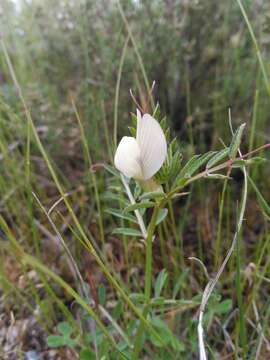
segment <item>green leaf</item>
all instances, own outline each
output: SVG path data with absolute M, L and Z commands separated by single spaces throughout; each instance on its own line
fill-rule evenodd
M 117 209 L 107 209 L 106 208 L 105 213 L 107 213 L 114 216 L 122 219 L 127 220 L 134 223 L 137 223 L 137 219 L 133 215 L 129 214 L 123 214 L 123 212 Z
M 195 155 L 189 160 L 188 161 L 181 170 L 179 175 L 178 177 L 179 179 L 185 177 L 189 174 L 190 168 L 191 170 L 193 166 L 199 158 L 201 156 L 199 155 Z
M 185 165 L 180 172 L 178 179 L 184 178 L 188 178 L 190 177 L 201 167 L 216 153 L 212 151 L 211 151 L 201 155 L 194 155 Z
M 179 341 L 176 337 L 172 337 L 171 340 L 171 346 L 177 351 L 181 352 L 185 351 L 185 347 L 183 343 Z
M 64 346 L 66 345 L 65 340 L 66 339 L 62 336 L 54 335 L 49 335 L 47 338 L 47 343 L 50 348 L 55 348 L 59 347 Z
M 121 177 L 120 176 L 119 170 L 118 172 L 113 166 L 107 164 L 103 164 L 104 168 L 111 174 L 117 177 Z
M 269 221 L 270 219 L 270 207 L 259 190 L 254 182 L 250 177 L 248 174 L 248 179 L 254 190 L 257 196 L 257 199 L 260 207 L 262 211 Z
M 224 148 L 226 149 L 223 149 L 214 155 L 208 162 L 206 166 L 206 169 L 210 169 L 211 168 L 225 158 L 229 153 L 229 148 Z
M 72 329 L 69 323 L 67 322 L 60 322 L 57 327 L 57 328 L 60 334 L 61 333 L 63 336 L 68 337 L 69 337 L 72 332 Z
M 142 235 L 140 231 L 132 228 L 117 228 L 113 230 L 112 234 L 117 234 L 131 236 L 138 237 L 142 237 Z
M 165 304 L 165 298 L 160 296 L 158 297 L 156 297 L 151 300 L 151 306 L 158 306 L 159 308 Z
M 246 163 L 247 165 L 260 164 L 266 161 L 266 159 L 261 157 L 255 157 L 251 158 L 247 160 L 246 159 Z
M 113 307 L 112 313 L 114 320 L 118 320 L 122 314 L 124 309 L 123 308 L 123 303 L 119 300 L 114 308 Z
M 166 323 L 158 317 L 154 317 L 151 321 L 152 325 L 156 328 L 159 333 L 160 336 L 165 344 L 169 344 L 177 351 L 183 351 L 184 349 L 184 345 L 176 338 L 168 327 Z M 157 346 L 159 347 L 163 346 L 160 343 L 151 337 L 152 342 Z
M 75 348 L 73 347 L 77 346 L 77 341 L 74 339 L 68 337 L 68 338 L 65 339 L 66 346 L 70 347 L 71 348 Z
M 98 287 L 98 295 L 99 303 L 103 306 L 105 305 L 106 301 L 106 287 L 102 284 L 101 283 Z
M 227 176 L 222 174 L 207 174 L 207 176 L 205 176 L 205 178 L 210 179 L 222 179 L 222 180 L 226 179 L 230 179 L 231 178 Z
M 94 352 L 87 348 L 83 349 L 82 349 L 80 353 L 79 358 L 81 360 L 96 360 L 96 356 Z
M 150 208 L 155 206 L 155 203 L 154 202 L 146 201 L 144 202 L 142 202 L 130 205 L 126 207 L 123 211 L 123 213 L 125 213 L 139 209 L 143 209 Z
M 246 160 L 242 159 L 237 160 L 233 161 L 232 166 L 234 168 L 241 168 L 246 165 Z
M 128 126 L 129 131 L 131 136 L 135 138 L 136 138 L 136 128 Z
M 142 189 L 140 185 L 137 183 L 136 183 L 134 191 L 134 198 L 137 199 L 138 199 L 141 193 L 142 193 Z
M 227 299 L 223 301 L 214 305 L 214 307 L 212 304 L 211 310 L 217 314 L 225 314 L 229 312 L 231 310 L 232 306 L 232 301 L 231 299 Z
M 235 132 L 233 136 L 232 141 L 229 148 L 229 156 L 231 159 L 235 158 L 240 145 L 243 132 L 246 125 L 244 122 L 243 124 L 239 126 L 237 130 Z
M 153 191 L 155 192 L 148 192 L 144 193 L 140 196 L 140 200 L 151 199 L 159 199 L 164 197 L 165 195 L 165 193 L 161 192 Z
M 165 209 L 159 209 L 156 221 L 156 226 L 160 224 L 166 217 L 168 213 L 168 209 L 164 208 Z
M 121 340 L 123 341 L 120 341 L 117 345 L 118 350 L 121 352 L 126 354 L 125 350 L 127 349 L 129 345 L 128 344 L 125 340 Z
M 183 271 L 176 283 L 173 290 L 173 299 L 175 299 L 182 286 L 184 287 L 185 285 L 186 278 L 190 270 L 188 269 L 184 270 Z
M 213 151 L 211 151 L 202 155 L 197 159 L 193 163 L 188 170 L 186 175 L 185 176 L 189 177 L 191 176 L 211 158 L 217 153 Z
M 145 301 L 145 295 L 141 293 L 131 293 L 129 296 L 131 300 L 132 300 L 137 303 L 144 303 Z
M 164 269 L 159 272 L 161 273 L 159 273 L 155 283 L 155 296 L 156 298 L 159 297 L 166 282 L 168 277 L 168 273 L 167 273 L 166 269 Z

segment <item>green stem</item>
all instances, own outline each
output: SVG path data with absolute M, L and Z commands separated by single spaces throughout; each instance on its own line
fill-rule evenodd
M 151 296 L 151 290 L 152 270 L 152 244 L 154 233 L 156 226 L 156 222 L 159 208 L 157 204 L 154 208 L 150 223 L 148 228 L 146 242 L 146 253 L 145 274 L 145 300 L 148 304 Z
M 157 204 L 154 208 L 150 223 L 148 227 L 147 235 L 146 240 L 146 251 L 145 274 L 145 306 L 143 312 L 143 317 L 146 318 L 148 314 L 151 296 L 152 276 L 152 244 L 154 233 L 156 227 L 156 223 L 159 207 Z M 141 349 L 142 338 L 144 331 L 145 325 L 142 321 L 140 323 L 135 340 L 134 349 L 132 356 L 132 360 L 138 359 L 138 356 Z
M 255 92 L 255 96 L 254 103 L 252 121 L 250 134 L 248 151 L 251 151 L 252 149 L 254 144 L 254 140 L 256 131 L 256 127 L 258 111 L 259 95 L 259 90 L 256 90 Z
M 163 268 L 168 269 L 168 265 L 166 253 L 166 248 L 165 241 L 162 228 L 162 226 L 161 224 L 158 228 L 158 235 L 160 244 L 160 248 L 163 265 Z
M 239 6 L 248 29 L 254 46 L 259 64 L 261 69 L 265 86 L 270 97 L 270 80 L 267 73 L 259 46 L 254 32 L 245 9 L 243 5 L 241 0 L 236 0 Z

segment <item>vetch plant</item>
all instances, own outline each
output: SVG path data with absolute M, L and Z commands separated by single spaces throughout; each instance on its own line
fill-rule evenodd
M 122 79 L 126 65 L 130 69 L 128 83 L 135 80 L 144 104 L 143 108 L 135 102 L 140 111 L 131 116 L 131 135 L 122 138 L 115 155 L 115 168 L 105 165 L 114 175 L 110 177 L 88 172 L 96 157 L 111 158 L 112 152 L 109 130 L 113 127 L 106 115 L 111 114 L 118 50 L 125 34 L 114 6 L 105 14 L 113 34 L 118 33 L 114 47 L 104 40 L 104 26 L 100 26 L 100 41 L 93 42 L 96 52 L 96 42 L 100 43 L 99 54 L 112 55 L 107 71 L 98 71 L 97 88 L 89 83 L 89 65 L 81 72 L 90 95 L 74 97 L 69 115 L 77 118 L 86 162 L 86 178 L 82 185 L 82 162 L 71 177 L 69 167 L 64 169 L 56 156 L 53 132 L 62 129 L 61 121 L 53 122 L 49 119 L 61 119 L 68 109 L 60 95 L 55 104 L 51 109 L 50 100 L 56 94 L 55 83 L 42 86 L 46 91 L 35 91 L 34 97 L 43 101 L 29 101 L 32 97 L 27 88 L 27 83 L 36 84 L 36 71 L 25 74 L 28 58 L 17 60 L 11 40 L 24 47 L 19 38 L 2 36 L 0 40 L 3 60 L 4 81 L 0 80 L 1 94 L 1 202 L 0 227 L 2 262 L 0 269 L 1 291 L 4 311 L 15 307 L 13 324 L 17 327 L 17 320 L 34 313 L 44 327 L 55 334 L 48 337 L 48 346 L 55 348 L 69 347 L 67 355 L 81 360 L 100 359 L 141 359 L 170 360 L 194 357 L 196 351 L 200 360 L 215 357 L 268 358 L 267 327 L 270 313 L 264 305 L 267 295 L 270 206 L 257 187 L 267 170 L 257 166 L 264 159 L 252 156 L 270 145 L 251 151 L 255 144 L 260 144 L 267 132 L 268 104 L 262 87 L 264 82 L 269 95 L 270 84 L 262 55 L 241 0 L 237 0 L 253 41 L 247 42 L 242 24 L 233 7 L 228 26 L 209 40 L 209 28 L 205 31 L 208 47 L 202 57 L 206 61 L 187 63 L 184 56 L 181 70 L 178 61 L 161 76 L 164 87 L 159 96 L 162 103 L 169 104 L 170 114 L 177 114 L 182 103 L 186 102 L 190 142 L 192 150 L 205 148 L 212 130 L 214 144 L 216 136 L 223 136 L 220 116 L 226 100 L 238 93 L 235 105 L 239 118 L 250 113 L 253 90 L 255 94 L 248 152 L 241 152 L 245 123 L 233 132 L 231 142 L 227 137 L 220 149 L 188 156 L 173 136 L 157 106 L 152 113 L 149 104 L 154 108 L 154 98 L 146 100 L 141 85 L 140 69 L 147 89 L 151 92 L 146 73 L 159 68 L 153 65 L 153 56 L 148 58 L 149 42 L 153 43 L 150 20 L 161 14 L 159 1 L 144 10 L 143 6 L 123 7 L 117 2 L 127 33 L 119 65 L 115 94 L 113 143 L 116 147 L 120 88 L 125 88 Z M 151 53 L 162 51 L 166 59 L 168 52 L 159 47 L 164 33 L 170 37 L 175 25 L 177 40 L 183 29 L 181 16 L 175 20 L 173 5 L 165 15 L 170 24 L 164 23 Z M 209 94 L 196 89 L 203 79 L 196 75 L 203 69 L 195 67 L 203 63 L 208 69 L 214 59 L 214 73 L 225 81 L 217 82 L 215 76 L 205 83 L 205 89 L 213 89 Z M 244 230 L 248 194 L 252 189 L 255 193 L 265 218 L 263 222 L 250 216 L 258 211 L 250 198 L 249 226 Z M 196 47 L 198 25 L 177 54 L 198 54 L 204 46 Z M 231 43 L 232 37 L 237 58 L 227 49 L 217 57 L 216 50 L 221 36 Z M 191 22 L 199 16 L 204 23 L 213 7 L 195 9 L 191 3 Z M 200 178 L 205 183 L 219 181 L 223 186 L 219 202 L 216 190 L 210 196 L 204 190 L 213 187 L 197 182 Z M 183 73 L 180 98 L 173 96 L 173 92 L 180 93 L 177 80 L 172 93 L 167 80 Z M 88 27 L 82 24 L 80 35 L 88 63 Z M 66 141 L 59 156 L 73 153 L 75 141 Z M 234 183 L 232 192 L 228 188 L 236 167 L 241 176 Z M 21 341 L 11 350 L 20 357 L 25 346 Z M 148 39 L 135 43 L 141 29 L 147 29 Z M 254 261 L 253 274 L 246 274 L 247 261 Z M 214 211 L 209 214 L 203 206 L 208 200 L 210 206 L 215 203 Z M 251 46 L 253 42 L 259 63 L 254 65 Z M 51 256 L 51 242 L 57 246 L 57 259 Z M 26 279 L 29 269 L 35 269 L 35 279 Z M 13 273 L 9 274 L 9 258 L 15 260 Z M 227 6 L 222 7 L 217 19 L 227 14 Z M 44 121 L 50 131 L 39 134 Z M 183 258 L 190 255 L 196 266 L 192 266 Z M 254 82 L 254 69 L 259 65 L 262 75 L 258 73 Z M 236 263 L 226 264 L 235 251 Z M 228 238 L 235 223 L 236 228 L 232 241 Z M 259 14 L 247 5 L 248 14 Z M 23 272 L 23 281 L 17 282 L 18 273 Z M 43 66 L 45 77 L 38 77 L 47 80 L 47 66 Z M 60 322 L 52 331 L 51 326 L 58 318 Z M 101 116 L 104 120 L 102 137 L 100 122 Z M 174 204 L 175 198 L 186 197 L 180 202 Z M 258 30 L 265 21 L 259 17 Z M 14 87 L 6 81 L 10 74 Z M 241 263 L 241 252 L 248 256 Z M 218 224 L 216 240 L 214 233 L 217 220 Z M 107 148 L 103 152 L 104 134 Z M 15 101 L 18 94 L 22 107 Z M 69 122 L 67 130 L 76 125 Z M 137 57 L 139 68 L 132 60 Z M 79 119 L 81 110 L 86 118 Z M 255 163 L 255 168 L 250 171 L 249 166 Z M 202 266 L 201 277 L 197 265 Z M 223 328 L 224 336 L 217 336 Z M 21 88 L 20 78 L 26 86 Z M 22 336 L 23 343 L 29 337 Z M 225 67 L 230 62 L 230 71 Z M 220 280 L 227 285 L 221 287 Z M 250 308 L 252 304 L 255 318 Z
M 128 236 L 141 236 L 145 245 L 145 284 L 143 297 L 138 293 L 138 298 L 143 299 L 143 317 L 148 318 L 155 328 L 156 317 L 153 308 L 157 301 L 157 291 L 152 298 L 152 270 L 153 254 L 152 250 L 153 242 L 156 241 L 155 232 L 157 225 L 163 221 L 167 221 L 166 217 L 168 213 L 167 206 L 172 210 L 171 202 L 175 197 L 186 195 L 182 190 L 190 184 L 199 179 L 219 179 L 229 181 L 233 168 L 239 168 L 244 174 L 244 183 L 243 194 L 237 230 L 228 253 L 216 275 L 210 279 L 203 294 L 199 312 L 198 331 L 198 341 L 200 360 L 208 359 L 204 343 L 203 322 L 203 314 L 213 291 L 235 247 L 238 235 L 241 228 L 246 205 L 247 187 L 247 166 L 264 160 L 258 157 L 251 157 L 254 153 L 269 147 L 269 143 L 244 155 L 243 156 L 239 149 L 245 125 L 243 123 L 233 134 L 231 143 L 219 151 L 210 151 L 204 154 L 193 156 L 182 166 L 182 156 L 175 138 L 170 142 L 169 131 L 166 127 L 166 120 L 162 119 L 161 123 L 158 122 L 159 110 L 157 105 L 153 115 L 147 114 L 142 115 L 138 109 L 136 119 L 137 123 L 136 138 L 124 136 L 117 147 L 114 159 L 115 166 L 121 173 L 121 178 L 130 203 L 123 211 L 122 216 L 114 211 L 110 213 L 127 220 L 128 213 L 134 211 L 140 231 L 133 228 L 119 228 L 114 230 L 114 234 L 122 234 Z M 144 342 L 148 339 L 145 333 L 145 324 L 141 322 L 136 331 L 134 343 L 134 349 L 131 355 L 132 360 L 138 359 L 142 350 Z M 177 339 L 175 337 L 166 344 L 179 352 L 183 351 L 183 344 L 178 340 L 179 347 L 176 348 Z M 145 209 L 153 209 L 148 227 L 145 223 Z M 171 212 L 169 221 L 174 224 L 175 220 L 173 212 Z M 222 170 L 226 170 L 226 174 L 219 173 Z M 135 188 L 131 179 L 135 180 Z M 130 131 L 135 134 L 133 127 Z M 161 304 L 165 301 L 162 297 Z M 265 213 L 265 203 L 263 209 Z M 255 190 L 258 195 L 258 189 Z

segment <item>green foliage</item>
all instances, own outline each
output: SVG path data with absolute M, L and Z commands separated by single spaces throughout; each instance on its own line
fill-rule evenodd
M 229 149 L 229 156 L 232 160 L 233 159 L 236 157 L 238 149 L 239 149 L 240 144 L 243 132 L 246 125 L 245 123 L 240 126 L 239 127 L 235 132 L 232 139 Z
M 100 284 L 98 288 L 98 297 L 99 303 L 103 306 L 105 305 L 106 301 L 106 287 L 102 284 Z
M 155 203 L 150 201 L 142 201 L 142 202 L 134 204 L 132 204 L 128 206 L 124 209 L 124 213 L 132 212 L 133 211 L 138 209 L 142 209 L 151 208 L 155 206 Z
M 133 223 L 137 223 L 137 221 L 135 217 L 133 215 L 129 214 L 126 213 L 127 211 L 126 209 L 124 214 L 124 212 L 123 212 L 117 209 L 106 209 L 105 212 L 114 216 L 121 219 L 126 220 L 127 220 Z
M 158 317 L 155 317 L 151 319 L 153 326 L 157 329 L 165 343 L 171 345 L 174 350 L 178 352 L 181 352 L 185 350 L 184 344 L 179 341 L 173 334 L 168 327 L 167 324 Z M 158 342 L 153 338 L 151 338 L 152 343 L 159 348 L 163 346 L 163 345 Z
M 164 208 L 165 209 L 159 209 L 159 210 L 156 221 L 156 226 L 158 225 L 167 217 L 168 213 L 168 209 Z
M 52 335 L 48 336 L 47 341 L 48 346 L 54 348 L 62 347 L 63 346 L 67 346 L 71 348 L 74 348 L 78 344 L 76 340 L 71 337 L 73 332 L 72 328 L 69 323 L 65 322 L 62 322 L 57 325 L 57 329 L 60 334 L 61 335 Z
M 159 297 L 161 294 L 162 290 L 166 283 L 168 277 L 168 273 L 167 273 L 166 269 L 163 269 L 158 275 L 158 276 L 155 283 L 155 289 L 154 291 L 155 297 Z
M 112 233 L 116 235 L 119 234 L 119 235 L 123 235 L 135 237 L 140 237 L 142 236 L 140 231 L 132 228 L 115 228 Z
M 230 148 L 225 148 L 220 151 L 217 152 L 208 162 L 206 166 L 207 169 L 209 169 L 211 168 L 220 162 L 229 155 Z
M 92 351 L 89 349 L 82 349 L 79 356 L 80 356 L 79 359 L 82 360 L 95 360 L 96 358 L 96 354 Z

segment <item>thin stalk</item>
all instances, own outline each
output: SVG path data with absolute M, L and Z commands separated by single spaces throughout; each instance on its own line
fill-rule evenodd
M 107 148 L 107 152 L 109 156 L 109 160 L 110 159 L 112 163 L 113 161 L 113 155 L 110 142 L 110 138 L 108 124 L 106 118 L 106 113 L 105 108 L 104 101 L 101 102 L 101 107 L 102 117 L 104 129 L 104 134 Z
M 192 124 L 192 120 L 191 113 L 192 115 L 191 106 L 191 96 L 190 83 L 190 79 L 189 75 L 190 73 L 188 64 L 186 64 L 186 74 L 185 78 L 186 86 L 186 103 L 188 119 L 187 123 L 189 142 L 192 147 L 192 151 L 194 154 L 194 141 Z
M 163 266 L 163 268 L 168 269 L 168 265 L 166 253 L 166 245 L 165 240 L 163 234 L 162 227 L 160 224 L 158 227 L 158 234 L 160 245 L 161 254 Z
M 258 105 L 259 99 L 259 90 L 256 89 L 255 94 L 254 102 L 253 111 L 252 121 L 250 134 L 248 151 L 250 152 L 252 150 L 254 143 L 255 132 L 257 120 Z
M 151 86 L 150 86 L 146 72 L 141 55 L 140 55 L 135 39 L 133 35 L 129 24 L 125 15 L 124 11 L 120 2 L 120 0 L 118 0 L 117 3 L 120 14 L 123 20 L 134 49 L 136 55 L 139 63 L 146 87 L 147 93 L 149 94 L 150 98 L 151 105 L 153 110 L 155 109 L 155 106 L 151 90 Z
M 119 95 L 120 85 L 123 67 L 124 61 L 125 60 L 128 43 L 130 39 L 130 36 L 128 35 L 125 41 L 122 51 L 120 59 L 120 62 L 118 71 L 117 80 L 115 92 L 115 96 L 114 113 L 114 145 L 115 149 L 117 145 L 117 138 L 118 118 L 118 109 Z
M 171 222 L 171 227 L 172 233 L 174 237 L 175 243 L 178 248 L 177 250 L 180 250 L 179 252 L 177 251 L 177 256 L 179 253 L 180 257 L 180 263 L 182 267 L 184 264 L 184 260 L 182 248 L 181 240 L 180 234 L 178 232 L 176 228 L 176 223 L 173 209 L 172 202 L 170 199 L 168 202 L 168 209 Z M 177 273 L 176 272 L 177 277 L 179 274 L 178 270 Z M 180 244 L 181 249 L 179 248 L 179 244 Z M 177 270 L 179 269 L 177 267 L 176 271 Z
M 154 208 L 153 212 L 149 226 L 147 230 L 146 247 L 146 254 L 145 275 L 145 294 L 146 302 L 149 303 L 151 295 L 152 275 L 152 246 L 154 233 L 156 226 L 156 222 L 158 214 L 159 208 L 157 204 Z
M 156 228 L 156 222 L 158 214 L 159 207 L 157 204 L 154 208 L 150 223 L 148 227 L 147 235 L 146 240 L 146 249 L 145 272 L 145 288 L 144 292 L 145 296 L 145 304 L 143 314 L 144 317 L 147 318 L 151 298 L 152 278 L 152 246 L 155 228 Z M 141 349 L 142 338 L 144 333 L 145 325 L 141 322 L 138 329 L 135 340 L 134 349 L 132 356 L 132 360 L 138 359 L 138 356 Z
M 236 0 L 239 6 L 247 26 L 253 43 L 256 53 L 259 63 L 263 76 L 264 81 L 267 91 L 270 97 L 270 82 L 265 66 L 263 61 L 262 56 L 256 37 L 248 17 L 246 12 L 245 8 L 244 8 L 241 0 Z

